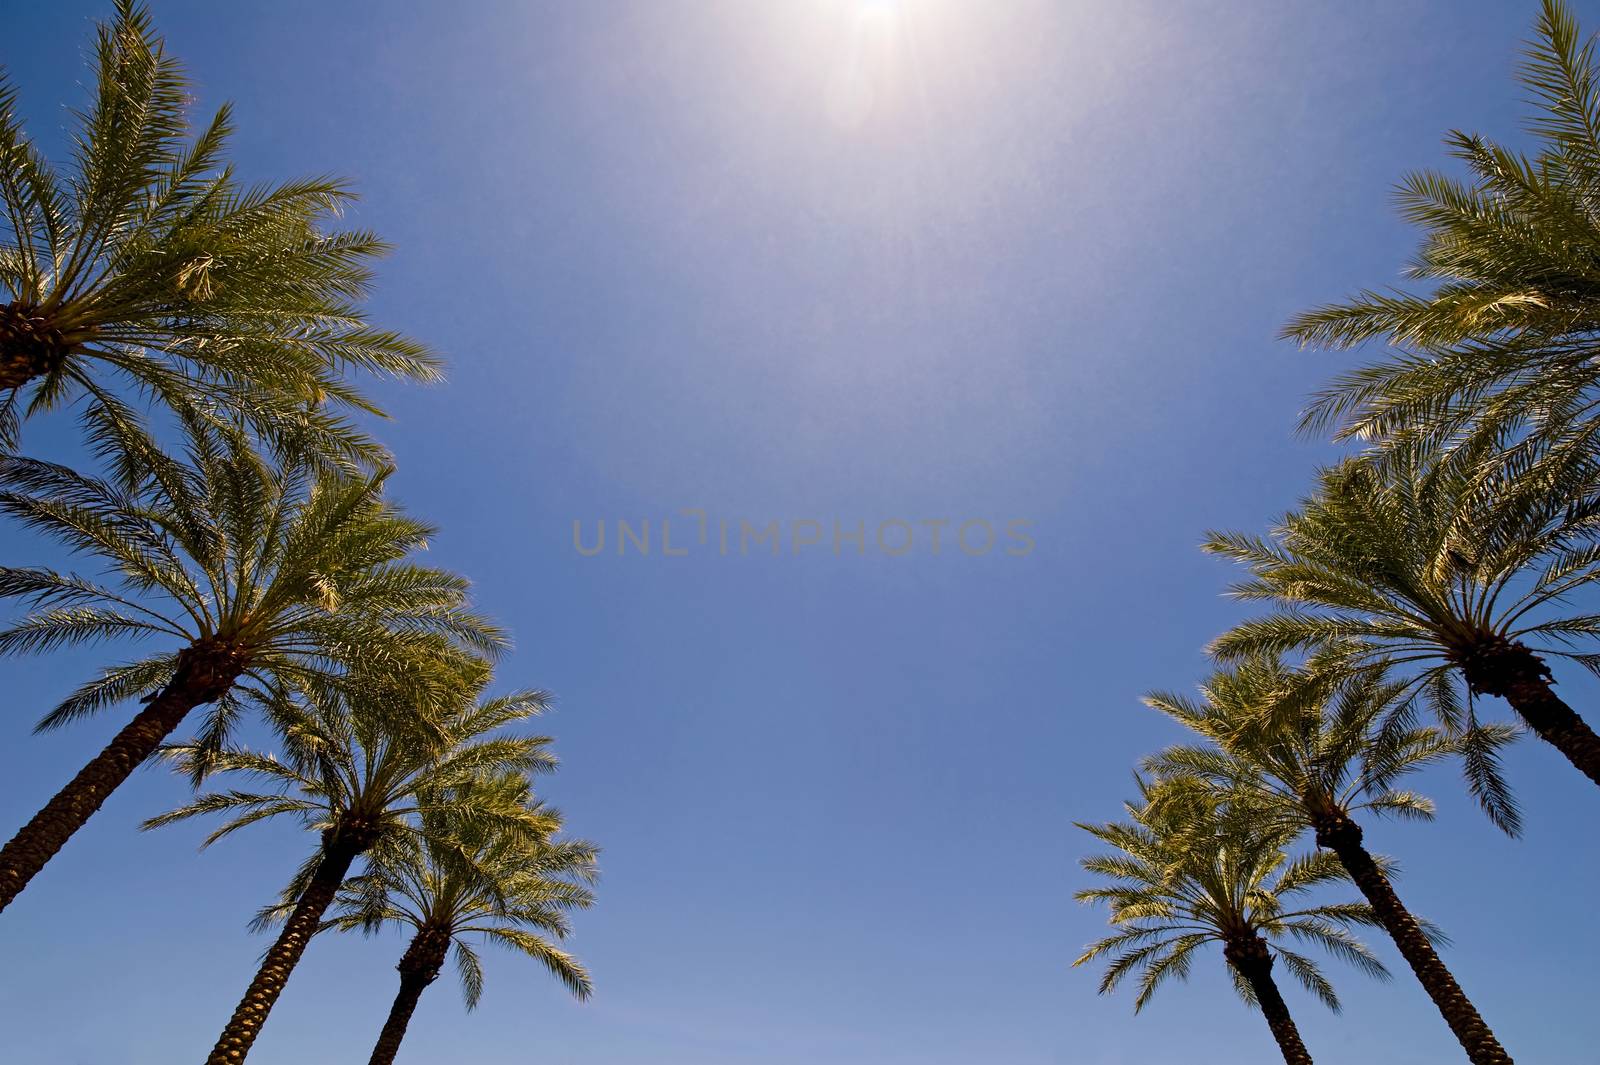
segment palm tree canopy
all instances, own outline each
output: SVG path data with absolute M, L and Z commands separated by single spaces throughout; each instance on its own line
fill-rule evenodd
M 1159 801 L 1151 786 L 1140 779 L 1141 802 L 1125 804 L 1126 821 L 1078 825 L 1113 850 L 1081 860 L 1083 868 L 1110 883 L 1076 892 L 1078 901 L 1107 904 L 1116 933 L 1088 946 L 1073 965 L 1108 959 L 1098 990 L 1109 994 L 1131 973 L 1139 973 L 1136 1011 L 1171 977 L 1188 978 L 1196 951 L 1207 944 L 1259 939 L 1301 984 L 1332 1009 L 1340 1008 L 1335 991 L 1314 960 L 1285 944 L 1312 944 L 1373 976 L 1386 978 L 1386 968 L 1349 929 L 1377 923 L 1369 906 L 1355 902 L 1317 904 L 1300 902 L 1301 897 L 1319 888 L 1348 880 L 1335 855 L 1318 851 L 1290 861 L 1286 849 L 1295 834 L 1259 824 L 1246 808 L 1189 792 L 1183 801 Z M 1230 964 L 1235 988 L 1248 1003 L 1256 1002 L 1250 986 Z
M 505 637 L 470 609 L 465 579 L 409 560 L 434 531 L 382 498 L 383 476 L 353 477 L 330 473 L 307 463 L 270 464 L 253 451 L 242 434 L 195 433 L 182 456 L 171 455 L 137 432 L 119 432 L 102 442 L 124 467 L 117 483 L 32 459 L 0 459 L 0 510 L 106 567 L 104 575 L 91 576 L 40 567 L 0 567 L 0 596 L 27 604 L 29 613 L 0 631 L 0 653 L 44 652 L 73 645 L 128 638 L 175 641 L 180 645 L 106 670 L 63 700 L 40 724 L 52 727 L 160 687 L 197 647 L 224 655 L 227 687 L 207 694 L 214 703 L 205 732 L 213 746 L 222 741 L 246 696 L 276 706 L 291 689 L 337 675 L 356 664 L 423 688 L 454 683 L 436 667 L 452 655 L 494 655 Z M 126 424 L 107 422 L 104 431 L 127 429 Z
M 1385 361 L 1346 373 L 1320 394 L 1304 419 L 1308 428 L 1339 426 L 1342 435 L 1382 438 L 1423 433 L 1443 438 L 1474 430 L 1491 437 L 1532 429 L 1535 436 L 1578 434 L 1592 442 L 1599 428 L 1600 370 L 1593 358 L 1600 330 L 1600 94 L 1600 73 L 1593 39 L 1584 39 L 1576 19 L 1561 0 L 1545 0 L 1535 39 L 1528 46 L 1519 77 L 1539 109 L 1529 127 L 1538 144 L 1532 156 L 1515 152 L 1481 136 L 1454 131 L 1446 142 L 1467 173 L 1464 180 L 1430 170 L 1405 177 L 1397 193 L 1403 215 L 1423 232 L 1408 276 L 1432 287 L 1422 292 L 1364 291 L 1351 300 L 1300 314 L 1284 333 L 1306 345 L 1353 347 L 1377 338 L 1402 349 Z
M 1145 702 L 1189 728 L 1210 743 L 1175 745 L 1145 760 L 1144 769 L 1165 786 L 1190 778 L 1251 806 L 1257 818 L 1285 831 L 1297 831 L 1360 812 L 1411 819 L 1432 819 L 1434 808 L 1427 796 L 1395 786 L 1402 777 L 1456 754 L 1458 743 L 1439 730 L 1414 724 L 1415 686 L 1374 670 L 1330 677 L 1310 668 L 1292 668 L 1274 656 L 1257 656 L 1219 669 L 1202 685 L 1199 699 L 1171 693 L 1152 693 Z M 1485 726 L 1496 745 L 1508 742 L 1516 732 L 1504 726 Z
M 1399 448 L 1382 463 L 1359 457 L 1321 472 L 1315 492 L 1265 536 L 1210 532 L 1203 547 L 1248 566 L 1250 577 L 1230 589 L 1238 599 L 1271 603 L 1276 612 L 1243 622 L 1214 641 L 1211 649 L 1225 661 L 1303 651 L 1342 654 L 1348 667 L 1405 666 L 1438 719 L 1465 743 L 1463 750 L 1480 801 L 1503 828 L 1515 824 L 1515 815 L 1497 771 L 1491 742 L 1500 734 L 1480 729 L 1471 699 L 1463 700 L 1456 678 L 1474 682 L 1479 661 L 1504 648 L 1517 645 L 1600 670 L 1600 657 L 1586 648 L 1600 632 L 1600 616 L 1566 608 L 1567 596 L 1600 574 L 1600 548 L 1594 541 L 1596 506 L 1581 487 L 1589 483 L 1589 463 L 1555 456 L 1517 470 L 1486 462 L 1481 448 L 1440 451 L 1418 445 Z
M 21 418 L 84 395 L 91 405 L 116 401 L 112 386 L 117 380 L 193 418 L 220 410 L 246 417 L 258 431 L 340 458 L 376 462 L 383 452 L 348 420 L 354 411 L 377 412 L 343 377 L 352 369 L 417 380 L 437 379 L 438 362 L 412 340 L 368 326 L 358 305 L 370 283 L 372 261 L 387 248 L 372 232 L 324 229 L 353 197 L 344 182 L 325 177 L 254 187 L 241 185 L 224 159 L 233 121 L 226 105 L 191 139 L 188 134 L 189 83 L 177 61 L 168 56 L 142 5 L 118 0 L 114 19 L 96 30 L 94 97 L 77 116 L 72 161 L 62 174 L 27 139 L 16 110 L 15 89 L 0 76 L 0 297 L 0 395 L 0 447 L 13 447 Z
M 568 911 L 590 907 L 595 899 L 591 887 L 598 876 L 598 847 L 581 839 L 536 839 L 501 832 L 481 821 L 464 821 L 447 811 L 430 809 L 419 817 L 419 831 L 372 863 L 369 873 L 351 880 L 340 900 L 340 912 L 328 923 L 335 928 L 373 931 L 391 922 L 416 932 L 433 931 L 451 945 L 468 1009 L 475 1007 L 483 991 L 483 970 L 473 942 L 482 941 L 513 949 L 540 962 L 578 998 L 587 998 L 593 987 L 584 966 L 555 943 L 569 934 Z M 472 803 L 474 795 L 489 794 L 492 807 L 521 803 L 535 815 L 560 825 L 560 815 L 535 800 L 526 776 L 512 775 L 472 783 L 457 799 Z M 283 903 L 268 913 L 284 912 L 293 902 L 287 893 Z
M 438 818 L 467 832 L 493 832 L 531 844 L 546 840 L 560 825 L 559 816 L 506 789 L 472 788 L 482 778 L 508 774 L 527 775 L 555 769 L 550 737 L 507 734 L 505 728 L 544 711 L 549 696 L 539 691 L 524 691 L 479 701 L 475 696 L 487 679 L 486 671 L 462 680 L 452 701 L 431 705 L 416 702 L 416 693 L 364 669 L 338 683 L 316 683 L 266 713 L 278 733 L 281 756 L 232 745 L 217 750 L 206 740 L 168 746 L 162 753 L 190 777 L 220 774 L 256 781 L 264 790 L 232 789 L 202 793 L 190 803 L 144 822 L 147 830 L 205 815 L 226 819 L 203 841 L 206 847 L 247 826 L 271 819 L 293 819 L 328 841 L 343 831 L 356 832 L 374 863 L 397 863 L 416 846 L 424 824 Z M 297 897 L 317 869 L 320 847 L 298 872 L 288 891 Z

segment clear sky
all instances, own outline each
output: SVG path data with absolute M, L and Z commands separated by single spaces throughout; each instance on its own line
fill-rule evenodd
M 503 683 L 552 688 L 562 769 L 545 790 L 605 852 L 599 906 L 578 919 L 573 945 L 597 975 L 596 998 L 578 1006 L 531 963 L 491 956 L 483 1005 L 467 1016 L 450 973 L 424 997 L 400 1060 L 568 1065 L 1264 1065 L 1278 1058 L 1264 1023 L 1234 999 L 1217 953 L 1135 1018 L 1129 996 L 1095 997 L 1096 974 L 1068 966 L 1105 917 L 1071 902 L 1086 841 L 1070 822 L 1116 815 L 1135 759 L 1176 737 L 1137 697 L 1198 680 L 1204 643 L 1241 612 L 1219 596 L 1230 573 L 1194 548 L 1207 526 L 1258 528 L 1297 497 L 1327 446 L 1291 436 L 1301 398 L 1348 357 L 1298 353 L 1273 337 L 1293 310 L 1396 277 L 1412 245 L 1387 198 L 1403 169 L 1436 163 L 1451 125 L 1515 137 L 1521 110 L 1511 73 L 1534 3 L 1095 0 L 650 0 L 585 3 L 156 0 L 155 17 L 196 78 L 201 108 L 236 101 L 240 174 L 259 180 L 333 171 L 355 179 L 365 199 L 351 219 L 392 239 L 373 313 L 449 356 L 447 387 L 383 390 L 401 499 L 443 526 L 432 556 L 473 576 L 481 603 L 516 633 Z M 0 1059 L 27 1065 L 164 1065 L 203 1058 L 266 947 L 244 927 L 314 842 L 289 830 L 247 833 L 197 855 L 198 827 L 138 835 L 138 821 L 184 798 L 181 781 L 151 769 L 134 778 L 0 920 Z M 1455 937 L 1446 960 L 1519 1062 L 1590 1065 L 1600 1038 L 1593 983 L 1596 794 L 1554 754 L 1526 743 L 1510 759 L 1529 822 L 1523 841 L 1500 839 L 1445 772 L 1425 782 L 1441 801 L 1439 824 L 1372 829 L 1376 846 L 1402 859 L 1401 895 Z M 393 995 L 400 937 L 314 942 L 250 1057 L 254 1065 L 364 1061 Z M 0 830 L 21 824 L 126 716 L 33 738 L 30 724 L 108 654 L 0 662 Z M 1425 1065 L 1460 1059 L 1449 1033 L 1406 972 L 1385 987 L 1338 968 L 1343 1018 L 1287 990 L 1307 1043 L 1322 1061 Z M 65 105 L 82 101 L 90 20 L 110 11 L 101 0 L 6 1 L 0 47 L 36 136 L 58 153 Z M 936 520 L 1031 521 L 1032 553 L 969 555 L 917 524 L 908 554 L 833 552 L 831 526 Z M 738 520 L 823 523 L 823 546 L 739 554 Z M 652 555 L 614 553 L 618 518 L 655 529 Z M 31 450 L 59 458 L 72 434 L 61 421 L 30 426 Z M 614 534 L 602 556 L 573 550 L 573 520 Z M 1563 674 L 1563 691 L 1594 720 L 1598 686 Z M 6 527 L 4 558 L 45 560 L 48 550 Z M 680 508 L 703 508 L 713 525 L 705 547 Z M 688 556 L 661 557 L 663 518 Z M 717 520 L 735 523 L 728 556 L 716 550 Z

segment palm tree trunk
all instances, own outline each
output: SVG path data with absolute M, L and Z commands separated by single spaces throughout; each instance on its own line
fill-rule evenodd
M 400 986 L 386 1021 L 369 1061 L 369 1065 L 392 1065 L 422 993 L 437 977 L 446 957 L 451 939 L 448 931 L 429 926 L 419 930 L 396 968 L 401 974 Z
M 1595 784 L 1600 785 L 1600 736 L 1554 692 L 1550 681 L 1542 677 L 1514 682 L 1505 693 L 1506 700 L 1541 738 L 1555 747 Z
M 1512 1060 L 1427 940 L 1420 927 L 1402 903 L 1387 878 L 1363 844 L 1361 826 L 1343 815 L 1329 818 L 1316 826 L 1318 844 L 1335 853 L 1378 917 L 1474 1065 L 1511 1065 Z
M 0 850 L 0 911 L 10 904 L 36 875 L 103 804 L 107 797 L 150 757 L 194 707 L 221 697 L 232 685 L 242 669 L 238 653 L 216 641 L 199 641 L 180 653 L 174 676 L 133 720 L 59 792 Z
M 402 974 L 399 988 L 384 1026 L 369 1060 L 369 1065 L 392 1065 L 404 1036 L 410 1020 L 422 993 L 427 988 L 427 983 L 415 977 Z
M 1288 1008 L 1271 975 L 1273 960 L 1265 942 L 1259 936 L 1252 935 L 1227 942 L 1224 952 L 1228 963 L 1244 977 L 1252 989 L 1287 1065 L 1313 1065 L 1312 1059 L 1300 1036 Z
M 335 898 L 355 859 L 372 844 L 372 832 L 353 827 L 324 832 L 323 856 L 279 936 L 265 956 L 257 972 L 206 1061 L 208 1065 L 236 1065 L 244 1061 L 261 1028 L 313 935 L 318 931 L 324 913 Z
M 1457 653 L 1453 656 L 1461 668 L 1472 690 L 1504 698 L 1537 735 L 1556 748 L 1595 784 L 1600 785 L 1600 738 L 1584 720 L 1554 692 L 1551 673 L 1543 660 L 1525 645 L 1496 636 L 1483 639 L 1479 645 Z

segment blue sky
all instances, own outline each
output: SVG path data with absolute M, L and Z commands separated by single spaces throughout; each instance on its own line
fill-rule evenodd
M 606 853 L 599 906 L 578 920 L 574 946 L 597 975 L 595 1000 L 578 1006 L 532 965 L 494 956 L 481 1009 L 467 1016 L 449 976 L 424 997 L 401 1060 L 607 1065 L 1117 1065 L 1270 1063 L 1278 1057 L 1263 1022 L 1233 999 L 1218 955 L 1134 1018 L 1129 997 L 1096 998 L 1095 974 L 1067 966 L 1105 917 L 1071 902 L 1086 841 L 1070 822 L 1115 816 L 1137 757 L 1176 737 L 1137 697 L 1198 679 L 1204 642 L 1241 613 L 1219 596 L 1230 574 L 1194 547 L 1206 527 L 1258 528 L 1297 497 L 1327 446 L 1291 435 L 1300 400 L 1348 357 L 1299 353 L 1272 338 L 1292 311 L 1397 276 L 1412 244 L 1387 198 L 1403 169 L 1435 163 L 1452 125 L 1514 137 L 1521 111 L 1511 73 L 1534 3 L 843 0 L 213 4 L 158 0 L 155 16 L 196 79 L 201 108 L 236 102 L 240 174 L 258 180 L 332 171 L 354 178 L 365 198 L 350 219 L 394 241 L 372 311 L 448 355 L 448 386 L 381 389 L 404 503 L 444 526 L 431 554 L 477 580 L 479 600 L 517 635 L 503 683 L 552 688 L 562 769 L 545 790 Z M 137 821 L 183 799 L 182 782 L 151 769 L 133 779 L 0 920 L 0 1026 L 7 1060 L 38 1065 L 160 1065 L 203 1057 L 266 946 L 244 926 L 312 845 L 306 835 L 267 829 L 197 855 L 198 828 L 138 835 Z M 1540 1065 L 1591 1063 L 1600 1034 L 1586 962 L 1595 955 L 1593 791 L 1553 753 L 1525 743 L 1510 759 L 1530 827 L 1517 843 L 1497 837 L 1446 772 L 1426 781 L 1441 803 L 1438 825 L 1371 828 L 1376 846 L 1402 859 L 1402 896 L 1455 937 L 1447 960 L 1512 1053 Z M 1033 522 L 1031 554 L 833 552 L 578 556 L 571 523 L 672 518 L 684 507 L 736 522 L 981 520 Z M 402 940 L 316 941 L 251 1054 L 256 1065 L 361 1061 L 384 1020 Z M 90 653 L 0 664 L 9 709 L 0 721 L 0 820 L 19 825 L 112 732 L 115 717 L 35 738 L 30 724 L 103 657 Z M 1343 1018 L 1287 992 L 1318 1059 L 1426 1065 L 1459 1057 L 1446 1029 L 1405 973 L 1384 987 L 1342 971 Z M 108 3 L 5 4 L 1 51 L 38 139 L 59 150 L 65 105 L 82 99 L 89 25 Z M 60 421 L 30 426 L 31 450 L 63 456 L 71 430 Z M 6 527 L 5 558 L 46 558 L 49 550 Z M 1569 701 L 1593 708 L 1596 684 L 1562 674 Z

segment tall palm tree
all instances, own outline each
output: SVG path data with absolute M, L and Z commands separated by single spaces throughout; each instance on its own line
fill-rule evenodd
M 410 942 L 398 964 L 399 988 L 370 1059 L 372 1065 L 392 1064 L 423 991 L 437 978 L 453 948 L 468 1010 L 477 1006 L 483 984 L 482 969 L 472 941 L 482 940 L 516 950 L 541 963 L 577 997 L 584 1000 L 591 992 L 591 980 L 580 962 L 554 944 L 569 933 L 567 911 L 592 905 L 598 848 L 583 840 L 531 840 L 497 831 L 480 821 L 457 825 L 449 815 L 431 811 L 421 816 L 421 831 L 375 863 L 367 876 L 352 879 L 332 926 L 373 931 L 391 922 L 411 932 Z M 502 802 L 520 803 L 559 822 L 559 817 L 534 803 L 526 776 L 512 776 L 473 786 L 511 789 Z
M 1312 1061 L 1272 974 L 1276 960 L 1331 1009 L 1339 1010 L 1338 997 L 1313 960 L 1283 945 L 1286 938 L 1313 944 L 1379 978 L 1387 978 L 1386 969 L 1350 931 L 1350 926 L 1377 923 L 1370 907 L 1356 903 L 1307 905 L 1291 910 L 1288 902 L 1318 887 L 1344 880 L 1344 872 L 1333 855 L 1319 852 L 1291 861 L 1284 852 L 1294 834 L 1257 824 L 1240 808 L 1186 791 L 1181 801 L 1162 801 L 1141 778 L 1141 802 L 1125 805 L 1128 820 L 1100 825 L 1078 824 L 1114 851 L 1082 860 L 1085 870 L 1110 880 L 1110 884 L 1077 892 L 1079 901 L 1108 904 L 1116 933 L 1089 946 L 1073 965 L 1110 957 L 1098 989 L 1108 994 L 1135 970 L 1140 974 L 1136 1012 L 1169 977 L 1187 978 L 1197 949 L 1218 942 L 1236 989 L 1246 1002 L 1260 1006 L 1287 1064 L 1308 1065 Z
M 187 456 L 173 457 L 136 433 L 107 438 L 138 490 L 42 462 L 20 458 L 0 459 L 0 510 L 108 567 L 106 580 L 43 568 L 0 566 L 0 597 L 26 602 L 32 611 L 0 632 L 0 654 L 49 651 L 60 647 L 126 638 L 162 639 L 169 647 L 106 670 L 65 698 L 38 726 L 50 729 L 137 697 L 144 708 L 0 850 L 0 909 L 9 904 L 123 781 L 200 705 L 213 704 L 204 732 L 212 744 L 221 742 L 237 718 L 242 693 L 278 692 L 356 661 L 424 688 L 439 682 L 432 674 L 443 644 L 491 655 L 505 643 L 498 631 L 468 610 L 466 582 L 457 575 L 405 561 L 433 531 L 382 499 L 382 476 L 351 478 L 318 472 L 307 464 L 269 465 L 238 434 L 226 439 L 203 433 L 190 438 Z
M 478 825 L 529 845 L 545 841 L 559 826 L 559 819 L 502 788 L 471 788 L 479 777 L 547 771 L 556 765 L 546 737 L 499 734 L 505 726 L 542 712 L 548 697 L 528 691 L 476 703 L 469 685 L 455 707 L 418 706 L 383 678 L 362 674 L 348 684 L 318 685 L 271 713 L 284 747 L 282 758 L 233 747 L 216 750 L 203 742 L 170 746 L 167 753 L 184 770 L 241 774 L 263 782 L 267 791 L 209 791 L 182 807 L 145 822 L 148 829 L 203 815 L 223 815 L 229 819 L 205 839 L 205 847 L 250 824 L 276 818 L 295 818 L 320 837 L 319 846 L 297 872 L 291 886 L 295 904 L 207 1060 L 208 1065 L 241 1063 L 358 857 L 374 853 L 378 869 L 395 863 L 429 822 Z M 417 720 L 408 724 L 404 709 L 416 710 Z
M 436 380 L 439 364 L 412 340 L 367 326 L 358 303 L 369 285 L 371 261 L 387 247 L 369 231 L 324 232 L 324 225 L 352 199 L 344 182 L 318 179 L 249 187 L 240 185 L 224 158 L 232 117 L 225 105 L 192 140 L 188 138 L 189 81 L 152 28 L 148 13 L 132 0 L 116 0 L 114 18 L 96 29 L 94 97 L 78 117 L 73 158 L 66 174 L 58 173 L 24 134 L 13 87 L 0 76 L 0 447 L 13 447 L 21 418 L 84 395 L 92 403 L 118 403 L 111 386 L 116 380 L 190 415 L 218 406 L 276 437 L 285 430 L 331 454 L 373 461 L 383 454 L 344 414 L 374 409 L 342 377 L 348 367 L 417 380 Z
M 1473 744 L 1473 706 L 1462 704 L 1455 679 L 1465 680 L 1469 693 L 1503 697 L 1534 732 L 1600 785 L 1600 738 L 1555 691 L 1546 658 L 1562 657 L 1594 670 L 1600 660 L 1591 650 L 1572 649 L 1600 635 L 1600 616 L 1562 607 L 1565 597 L 1600 574 L 1600 549 L 1594 541 L 1595 503 L 1569 503 L 1588 475 L 1585 464 L 1541 462 L 1518 474 L 1485 465 L 1480 447 L 1442 451 L 1419 446 L 1397 449 L 1383 464 L 1356 458 L 1321 473 L 1316 491 L 1264 538 L 1232 533 L 1209 533 L 1204 548 L 1247 565 L 1252 577 L 1231 589 L 1241 599 L 1271 602 L 1279 612 L 1243 623 L 1214 641 L 1213 649 L 1223 659 L 1344 647 L 1349 668 L 1391 663 L 1416 669 L 1415 681 L 1445 725 L 1469 739 L 1466 763 L 1475 792 L 1497 824 L 1514 829 L 1516 813 L 1489 751 Z
M 1405 908 L 1379 861 L 1365 847 L 1357 813 L 1430 820 L 1434 807 L 1426 797 L 1394 786 L 1402 776 L 1453 755 L 1456 745 L 1436 729 L 1413 727 L 1407 720 L 1408 684 L 1366 671 L 1340 685 L 1265 656 L 1216 672 L 1203 687 L 1200 700 L 1164 693 L 1154 693 L 1145 701 L 1216 745 L 1177 745 L 1145 761 L 1145 769 L 1170 788 L 1190 779 L 1221 790 L 1231 802 L 1246 804 L 1258 822 L 1289 834 L 1312 830 L 1319 845 L 1335 854 L 1399 949 L 1474 1065 L 1508 1065 L 1511 1059 L 1439 957 L 1424 926 Z M 1497 740 L 1510 739 L 1503 728 Z
M 1397 193 L 1402 213 L 1423 232 L 1409 275 L 1426 286 L 1420 291 L 1364 291 L 1349 301 L 1302 313 L 1285 328 L 1285 335 L 1307 345 L 1351 348 L 1376 339 L 1400 348 L 1386 360 L 1344 374 L 1319 396 L 1305 418 L 1307 427 L 1339 426 L 1342 435 L 1378 438 L 1424 434 L 1442 438 L 1469 433 L 1580 437 L 1593 449 L 1600 424 L 1600 364 L 1592 357 L 1600 338 L 1600 72 L 1593 38 L 1585 39 L 1575 18 L 1561 0 L 1544 0 L 1535 40 L 1528 46 L 1519 78 L 1539 107 L 1531 126 L 1537 148 L 1530 157 L 1477 135 L 1453 132 L 1446 143 L 1469 172 L 1465 181 L 1430 170 L 1405 177 Z

